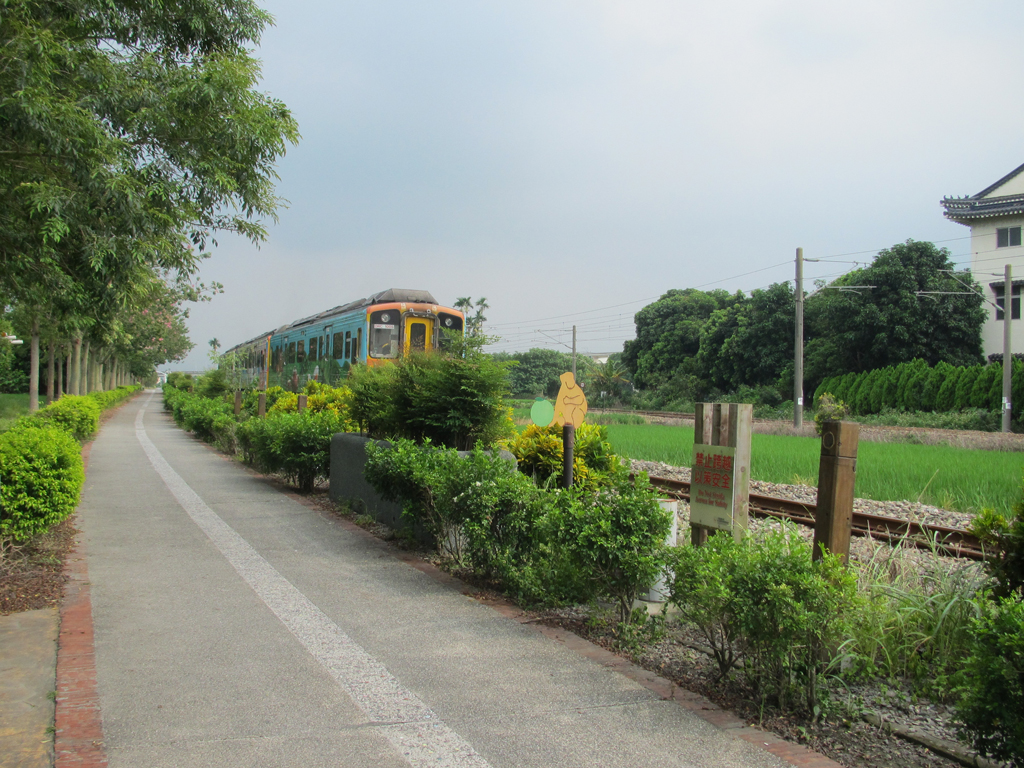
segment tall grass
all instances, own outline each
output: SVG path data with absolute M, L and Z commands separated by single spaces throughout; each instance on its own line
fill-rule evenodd
M 972 650 L 971 621 L 979 615 L 979 591 L 988 580 L 982 565 L 949 558 L 922 558 L 905 549 L 879 546 L 870 560 L 853 563 L 858 583 L 858 600 L 851 613 L 851 638 L 843 650 L 854 663 L 853 672 L 875 677 L 908 679 L 921 693 L 941 699 L 948 699 L 961 681 L 963 661 Z
M 1024 461 L 1022 453 L 972 450 L 943 445 L 862 442 L 859 447 L 855 493 L 858 497 L 879 500 L 900 500 L 917 501 L 963 512 L 976 512 L 983 507 L 992 507 L 1006 514 L 1018 500 Z M 777 483 L 794 483 L 794 479 L 817 480 L 821 443 L 817 438 L 756 434 L 752 438 L 752 479 Z M 685 426 L 611 424 L 607 427 L 612 447 L 618 454 L 641 460 L 659 461 L 676 466 L 690 466 L 694 429 Z

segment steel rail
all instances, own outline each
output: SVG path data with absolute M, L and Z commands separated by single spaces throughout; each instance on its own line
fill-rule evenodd
M 978 538 L 966 530 L 927 524 L 855 511 L 853 515 L 852 533 L 890 543 L 904 543 L 946 555 L 981 560 L 985 559 L 985 549 Z M 750 513 L 765 518 L 786 519 L 801 525 L 813 527 L 815 523 L 816 504 L 753 494 L 749 495 Z M 652 476 L 648 479 L 652 485 L 675 497 L 689 500 L 690 482 Z

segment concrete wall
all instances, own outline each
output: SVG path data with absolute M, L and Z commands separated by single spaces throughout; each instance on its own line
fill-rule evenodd
M 374 489 L 364 478 L 364 469 L 366 461 L 365 447 L 372 439 L 361 435 L 348 433 L 338 433 L 333 436 L 331 443 L 329 497 L 334 501 L 343 501 L 349 503 L 355 511 L 371 515 L 375 520 L 396 529 L 403 527 L 401 505 L 382 500 Z M 375 441 L 382 446 L 391 446 L 385 441 Z
M 338 433 L 333 436 L 331 441 L 329 498 L 333 501 L 347 502 L 357 513 L 370 515 L 377 521 L 395 529 L 408 527 L 408 520 L 402 520 L 402 505 L 382 500 L 373 487 L 365 480 L 364 471 L 366 460 L 365 448 L 372 438 L 350 433 Z M 516 467 L 517 463 L 515 456 L 507 450 L 501 450 L 499 455 Z M 424 530 L 416 529 L 418 539 L 430 541 Z M 375 441 L 382 447 L 391 447 L 390 443 L 386 441 Z M 463 457 L 470 452 L 459 452 Z
M 979 221 L 971 225 L 972 272 L 989 301 L 995 301 L 995 292 L 989 284 L 1002 281 L 1005 263 L 1012 266 L 1012 276 L 1015 281 L 1024 279 L 1024 246 L 997 248 L 996 228 L 1024 226 L 1024 216 L 1011 216 Z M 983 352 L 985 356 L 1003 351 L 1003 321 L 995 321 L 995 309 L 987 303 L 982 306 L 986 312 L 986 320 L 982 329 Z M 1012 321 L 1011 349 L 1013 353 L 1024 353 L 1024 319 Z M 1020 177 L 1024 183 L 1024 173 Z

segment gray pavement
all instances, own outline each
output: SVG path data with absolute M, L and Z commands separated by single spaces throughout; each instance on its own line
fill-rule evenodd
M 47 768 L 53 765 L 52 735 L 50 730 L 53 725 L 58 615 L 54 607 L 0 616 L 0 748 L 0 767 Z
M 397 560 L 385 545 L 346 529 L 339 521 L 310 509 L 178 430 L 161 408 L 159 395 L 143 395 L 116 412 L 93 445 L 79 521 L 85 539 L 92 599 L 98 684 L 109 766 L 187 766 L 685 766 L 770 768 L 786 764 L 616 673 L 573 652 Z

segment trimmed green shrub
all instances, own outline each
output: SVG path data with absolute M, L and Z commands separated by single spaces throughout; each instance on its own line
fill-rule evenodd
M 516 457 L 520 471 L 542 485 L 561 485 L 563 470 L 563 442 L 562 427 L 555 424 L 547 427 L 531 425 L 513 439 L 506 442 L 506 446 Z M 610 482 L 611 476 L 622 470 L 622 460 L 613 453 L 608 439 L 606 427 L 584 423 L 575 430 L 573 452 L 573 485 L 592 487 Z
M 180 401 L 174 411 L 176 422 L 185 429 L 191 432 L 204 441 L 211 442 L 215 439 L 214 422 L 219 418 L 232 418 L 234 407 L 220 400 L 213 400 L 198 396 L 186 394 Z
M 515 433 L 510 410 L 505 401 L 508 391 L 508 363 L 501 363 L 479 350 L 485 340 L 467 337 L 444 353 L 411 354 L 387 366 L 356 366 L 349 381 L 353 395 L 352 414 L 363 430 L 373 437 L 387 439 L 406 438 L 464 450 L 479 444 L 487 446 Z
M 961 725 L 961 737 L 969 741 L 980 754 L 997 760 L 1008 761 L 1013 765 L 1024 765 L 1024 603 L 1020 599 L 1004 598 L 997 602 L 986 602 L 981 615 L 974 624 L 975 649 L 966 662 L 966 677 L 969 681 L 963 698 L 956 709 Z
M 237 426 L 235 434 L 245 460 L 263 471 L 282 474 L 302 492 L 311 492 L 318 480 L 327 477 L 329 472 L 330 442 L 333 435 L 343 431 L 344 421 L 337 413 L 326 410 L 318 413 L 286 413 L 269 416 L 265 419 L 251 419 Z
M 195 383 L 191 374 L 181 373 L 183 372 L 175 371 L 168 374 L 166 385 L 182 391 L 192 392 L 194 388 Z
M 253 388 L 245 391 L 243 395 L 242 412 L 250 417 L 256 417 L 258 414 L 258 403 L 260 391 Z M 271 386 L 266 391 L 266 410 L 268 414 L 280 398 L 288 394 L 286 390 L 279 386 Z
M 203 373 L 195 383 L 193 391 L 199 396 L 212 399 L 220 397 L 232 390 L 232 386 L 228 379 L 227 371 L 221 368 L 216 368 Z
M 50 424 L 67 431 L 78 441 L 83 442 L 92 438 L 98 430 L 101 408 L 97 400 L 88 396 L 72 396 L 68 395 L 41 409 L 28 419 L 37 423 Z
M 853 575 L 831 554 L 816 563 L 794 525 L 785 525 L 739 541 L 725 534 L 713 535 L 703 547 L 678 547 L 669 564 L 674 575 L 670 588 L 670 602 L 679 608 L 683 619 L 697 627 L 713 647 L 721 675 L 727 673 L 741 656 L 744 661 L 744 674 L 764 698 L 774 697 L 782 710 L 792 706 L 813 712 L 817 703 L 817 678 L 831 663 L 828 650 L 837 648 L 846 631 L 846 616 L 855 594 Z
M 365 477 L 384 499 L 403 504 L 403 513 L 412 524 L 420 526 L 433 537 L 437 550 L 458 565 L 471 565 L 484 576 L 504 578 L 515 568 L 517 559 L 529 560 L 539 508 L 539 493 L 529 479 L 517 472 L 511 462 L 477 448 L 464 457 L 453 449 L 420 446 L 409 440 L 399 440 L 392 447 L 368 443 Z
M 37 426 L 24 423 L 0 435 L 0 537 L 23 542 L 67 518 L 77 506 L 84 481 L 84 472 L 80 446 L 70 432 L 56 426 Z
M 137 392 L 141 390 L 141 386 L 134 385 L 132 386 L 122 385 L 113 390 L 97 391 L 89 393 L 88 397 L 96 401 L 102 410 L 106 410 L 122 402 Z
M 582 580 L 599 596 L 611 599 L 617 604 L 620 624 L 630 624 L 633 618 L 632 605 L 640 594 L 648 590 L 664 570 L 667 555 L 665 541 L 671 526 L 670 514 L 662 509 L 645 476 L 641 474 L 634 483 L 622 477 L 612 486 L 593 493 L 575 488 L 556 492 L 552 519 L 559 555 L 568 561 Z

